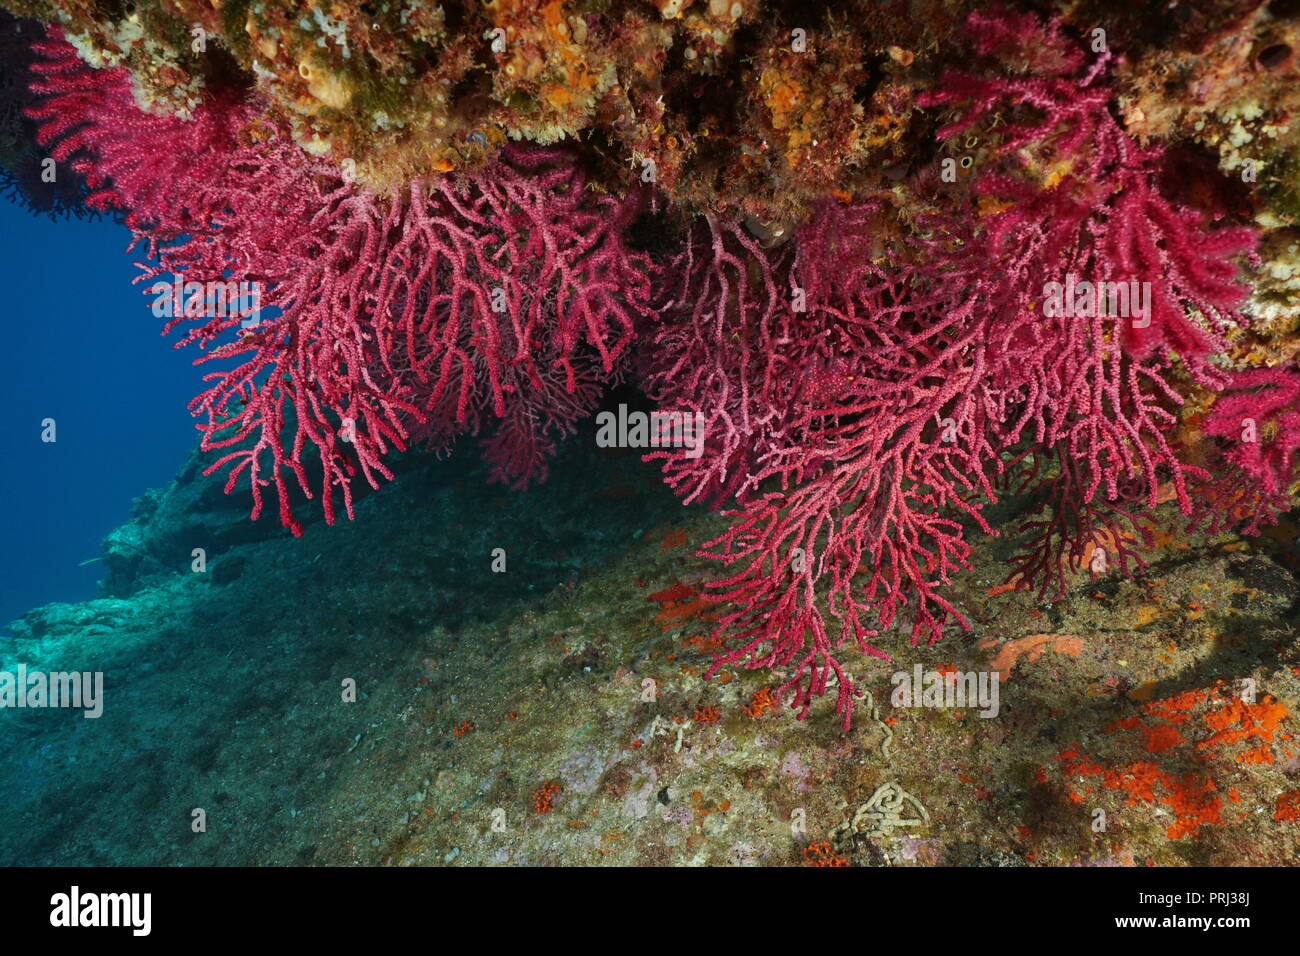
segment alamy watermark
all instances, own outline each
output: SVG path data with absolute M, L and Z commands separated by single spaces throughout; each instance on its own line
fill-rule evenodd
M 1067 275 L 1065 283 L 1048 282 L 1043 285 L 1043 315 L 1047 317 L 1099 317 L 1132 318 L 1134 328 L 1147 328 L 1151 321 L 1151 282 L 1126 281 L 1096 281 L 1080 280 L 1072 273 Z
M 173 282 L 158 281 L 148 289 L 155 297 L 151 307 L 155 317 L 180 318 L 224 318 L 230 316 L 242 318 L 241 327 L 252 328 L 261 323 L 262 285 L 259 281 L 184 281 L 182 276 L 174 276 Z
M 897 671 L 890 677 L 893 688 L 890 699 L 892 706 L 902 708 L 922 707 L 933 708 L 978 708 L 980 717 L 995 718 L 999 711 L 999 691 L 1001 675 L 996 671 L 965 672 L 955 671 L 925 671 L 918 662 L 911 671 Z
M 597 426 L 596 445 L 602 448 L 647 448 L 678 447 L 686 449 L 686 458 L 698 458 L 702 454 L 704 443 L 704 417 L 701 412 L 657 411 L 648 413 L 636 410 L 630 411 L 625 404 L 619 404 L 617 413 L 603 410 L 596 417 Z
M 72 708 L 84 710 L 83 717 L 93 719 L 100 717 L 103 710 L 103 672 L 55 672 L 29 671 L 25 664 L 18 664 L 16 672 L 0 671 L 0 708 Z
M 151 892 L 108 893 L 82 892 L 79 886 L 73 884 L 68 893 L 55 893 L 51 898 L 50 925 L 57 928 L 100 927 L 113 927 L 130 928 L 134 937 L 148 936 L 151 931 Z

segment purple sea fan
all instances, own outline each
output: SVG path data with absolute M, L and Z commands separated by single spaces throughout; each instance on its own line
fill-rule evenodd
M 142 112 L 134 98 L 130 73 L 124 68 L 95 70 L 87 66 L 57 28 L 51 28 L 49 38 L 32 45 L 38 58 L 30 68 L 37 78 L 31 87 L 38 100 L 27 114 L 39 123 L 39 140 L 57 161 L 70 161 L 90 189 L 84 203 L 92 210 L 123 212 L 128 227 L 177 233 L 191 227 L 203 229 L 224 211 L 220 183 L 228 165 L 240 156 L 238 132 L 256 113 L 239 90 L 221 89 L 209 95 L 192 121 Z
M 865 347 L 868 325 L 861 314 L 863 289 L 888 283 L 871 262 L 874 224 L 882 209 L 874 204 L 849 207 L 825 202 L 791 242 L 768 249 L 740 223 L 709 214 L 692 224 L 681 252 L 657 268 L 655 313 L 642 366 L 647 393 L 666 411 L 698 414 L 705 427 L 702 452 L 666 448 L 645 457 L 661 461 L 666 482 L 688 503 L 701 499 L 715 506 L 733 498 L 742 500 L 756 491 L 757 473 L 774 456 L 807 447 L 802 414 L 836 396 L 853 377 L 854 357 Z
M 1117 327 L 1127 351 L 1140 359 L 1170 348 L 1179 354 L 1194 376 L 1217 378 L 1204 360 L 1225 345 L 1218 331 L 1241 320 L 1236 310 L 1249 291 L 1237 280 L 1233 256 L 1252 248 L 1257 234 L 1245 227 L 1209 229 L 1209 216 L 1163 197 L 1157 185 L 1168 157 L 1161 147 L 1142 147 L 1129 137 L 1111 113 L 1112 91 L 1103 78 L 1111 53 L 1105 52 L 1086 68 L 1082 57 L 1054 57 L 1052 70 L 1025 76 L 947 71 L 936 89 L 917 98 L 921 106 L 956 107 L 956 117 L 935 135 L 945 141 L 996 115 L 997 162 L 977 175 L 973 189 L 988 207 L 987 240 L 1014 256 L 1015 244 L 1004 240 L 1026 220 L 1048 219 L 1055 237 L 1038 251 L 1048 277 L 1064 283 L 1071 274 L 1092 282 L 1134 283 L 1151 293 L 1148 314 L 1127 316 Z M 1012 34 L 1031 47 L 1055 49 L 1063 42 L 1059 25 L 1004 12 L 971 15 L 967 35 L 976 51 L 1015 58 L 998 39 Z
M 968 528 L 994 534 L 981 512 L 1009 470 L 1053 512 L 1012 575 L 1039 581 L 1057 576 L 1062 556 L 1083 550 L 1097 533 L 1119 542 L 1109 559 L 1126 571 L 1132 556 L 1116 526 L 1141 506 L 1153 507 L 1165 481 L 1188 512 L 1187 477 L 1205 474 L 1180 462 L 1169 436 L 1181 398 L 1170 383 L 1173 349 L 1197 378 L 1210 385 L 1223 379 L 1207 360 L 1242 294 L 1229 255 L 1250 244 L 1248 229 L 1203 233 L 1201 216 L 1166 199 L 1155 186 L 1163 156 L 1133 143 L 1110 115 L 1110 92 L 1097 80 L 1105 60 L 1084 73 L 1084 56 L 1067 54 L 1060 31 L 1019 17 L 998 36 L 1040 31 L 1046 74 L 1016 77 L 951 74 L 927 105 L 963 104 L 965 111 L 939 134 L 948 137 L 997 112 L 1003 153 L 976 177 L 969 214 L 959 214 L 963 193 L 935 197 L 943 213 L 923 216 L 911 244 L 858 242 L 850 249 L 825 244 L 838 231 L 812 227 L 775 255 L 759 248 L 735 225 L 713 222 L 675 269 L 682 286 L 666 310 L 656 340 L 664 346 L 657 399 L 714 412 L 701 460 L 664 452 L 670 482 L 691 496 L 712 489 L 741 503 L 731 528 L 703 549 L 732 572 L 709 586 L 713 597 L 728 604 L 715 632 L 730 643 L 717 662 L 789 668 L 783 688 L 801 717 L 835 679 L 838 711 L 848 723 L 854 690 L 836 655 L 850 641 L 870 656 L 886 656 L 869 641 L 906 609 L 912 642 L 939 640 L 947 623 L 966 624 L 942 590 L 970 556 Z M 1049 287 L 1073 274 L 1096 281 L 1152 283 L 1147 323 L 1096 308 L 1077 313 L 1046 308 Z M 786 289 L 831 289 L 809 299 L 806 317 L 786 305 Z M 1000 20 L 985 15 L 971 24 L 977 38 Z M 809 280 L 835 269 L 839 283 Z
M 282 523 L 297 535 L 291 486 L 310 499 L 319 493 L 326 520 L 333 521 L 336 491 L 352 516 L 352 481 L 392 477 L 383 458 L 415 440 L 441 445 L 524 402 L 528 411 L 510 414 L 505 435 L 487 445 L 495 476 L 519 485 L 540 469 L 540 457 L 580 410 L 593 406 L 593 373 L 609 381 L 630 344 L 649 295 L 648 264 L 623 245 L 623 232 L 639 207 L 639 194 L 621 200 L 592 193 L 573 155 L 562 149 L 513 147 L 475 176 L 414 183 L 393 200 L 368 193 L 331 164 L 309 158 L 274 121 L 231 93 L 217 94 L 189 120 L 144 114 L 135 106 L 124 71 L 94 71 L 79 63 L 68 44 L 50 41 L 40 116 L 46 141 L 89 152 L 96 203 L 120 210 L 158 263 L 141 266 L 143 282 L 246 283 L 261 291 L 259 316 L 224 310 L 174 314 L 166 329 L 192 323 L 181 342 L 211 349 L 197 362 L 234 361 L 233 367 L 205 376 L 212 385 L 192 401 L 206 449 L 225 452 L 208 471 L 231 465 L 227 492 L 246 474 L 253 494 L 253 518 L 261 514 L 263 486 L 274 483 Z
M 1266 495 L 1284 494 L 1290 489 L 1300 447 L 1300 373 L 1292 368 L 1277 367 L 1251 370 L 1234 374 L 1225 393 L 1217 398 L 1202 427 L 1204 434 L 1222 439 L 1231 446 L 1224 456 L 1254 480 Z
M 576 433 L 578 423 L 594 413 L 607 389 L 621 383 L 626 362 L 616 362 L 612 373 L 606 371 L 595 353 L 582 353 L 563 365 L 558 361 L 535 370 L 538 378 L 509 387 L 513 393 L 505 408 L 505 414 L 488 438 L 482 442 L 483 456 L 490 467 L 489 480 L 506 484 L 517 491 L 534 481 L 544 481 L 548 473 L 548 460 L 555 452 L 559 440 Z
M 1064 589 L 1063 554 L 1077 564 L 1102 540 L 1109 542 L 1109 560 L 1123 571 L 1143 562 L 1124 542 L 1129 533 L 1144 534 L 1130 505 L 1155 507 L 1162 477 L 1168 478 L 1183 513 L 1192 512 L 1186 478 L 1208 475 L 1179 461 L 1168 437 L 1181 396 L 1170 385 L 1174 354 L 1193 379 L 1210 388 L 1221 388 L 1226 378 L 1208 359 L 1226 346 L 1220 331 L 1243 320 L 1236 309 L 1249 291 L 1238 279 L 1233 256 L 1251 248 L 1256 235 L 1249 228 L 1208 229 L 1211 217 L 1167 198 L 1158 188 L 1169 157 L 1158 147 L 1139 147 L 1110 114 L 1111 93 L 1102 79 L 1109 54 L 1102 54 L 1085 71 L 1082 60 L 1062 60 L 1059 70 L 1035 77 L 946 73 L 939 90 L 923 95 L 923 105 L 960 105 L 957 117 L 937 134 L 947 139 L 996 113 L 1001 157 L 977 175 L 973 186 L 983 214 L 981 251 L 1004 273 L 1009 308 L 1040 311 L 1047 324 L 1049 291 L 1083 280 L 1095 291 L 1088 307 L 1059 328 L 1062 345 L 1044 369 L 1052 378 L 1035 383 L 1034 393 L 1051 399 L 1035 412 L 1034 446 L 1027 453 L 1026 489 L 1040 488 L 1045 516 L 1025 525 L 1037 534 L 1027 551 L 1016 557 L 1011 579 Z M 971 28 L 977 49 L 990 22 L 972 17 Z M 1039 24 L 1044 44 L 1060 36 L 1059 27 Z M 1127 290 L 1127 308 L 1115 309 L 1116 293 Z M 1017 17 L 1017 30 L 1023 32 L 1031 21 Z
M 0 9 L 0 149 L 3 153 L 3 166 L 0 170 L 0 193 L 34 212 L 55 219 L 67 217 L 88 218 L 96 214 L 84 205 L 84 182 L 66 159 L 51 168 L 48 161 L 53 159 L 37 142 L 35 122 L 25 112 L 38 100 L 31 89 L 33 63 L 41 59 L 31 45 L 46 38 L 43 26 L 34 21 L 15 17 Z
M 710 585 L 713 598 L 731 605 L 718 624 L 733 644 L 713 669 L 727 661 L 792 669 L 784 688 L 802 716 L 834 675 L 838 685 L 837 708 L 848 722 L 854 688 L 835 655 L 850 640 L 868 655 L 886 657 L 867 640 L 911 602 L 914 638 L 937 635 L 955 609 L 937 590 L 969 556 L 958 514 L 992 534 L 972 498 L 994 495 L 986 463 L 1002 445 L 994 440 L 1008 414 L 1008 386 L 991 378 L 989 313 L 976 309 L 985 284 L 951 270 L 920 268 L 876 248 L 869 227 L 877 210 L 870 207 L 826 206 L 796 238 L 797 251 L 765 251 L 736 225 L 714 222 L 675 266 L 681 285 L 656 337 L 655 397 L 673 409 L 698 409 L 706 415 L 705 455 L 693 460 L 683 452 L 661 452 L 671 484 L 692 497 L 711 489 L 742 504 L 730 529 L 703 550 L 735 571 Z

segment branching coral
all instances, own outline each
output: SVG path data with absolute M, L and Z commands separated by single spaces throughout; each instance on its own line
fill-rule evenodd
M 1263 492 L 1270 495 L 1290 490 L 1300 447 L 1300 373 L 1293 369 L 1269 368 L 1243 372 L 1233 378 L 1228 393 L 1218 399 L 1203 428 L 1205 434 L 1223 438 L 1230 446 L 1226 457 L 1255 481 Z
M 467 28 L 505 31 L 490 74 L 470 80 L 479 54 L 462 51 L 413 73 L 386 6 L 362 43 L 342 12 L 302 24 L 266 3 L 237 25 L 174 0 L 167 7 L 230 39 L 230 56 L 258 63 L 258 82 L 218 61 L 193 61 L 203 92 L 178 112 L 140 94 L 140 70 L 90 67 L 58 34 L 38 47 L 39 140 L 86 178 L 90 207 L 121 214 L 149 255 L 140 277 L 207 361 L 228 362 L 191 406 L 231 490 L 246 476 L 258 515 L 273 484 L 283 524 L 298 533 L 297 496 L 317 497 L 332 522 L 338 493 L 351 517 L 354 482 L 389 478 L 393 450 L 446 447 L 496 424 L 482 444 L 493 478 L 517 487 L 545 475 L 547 456 L 597 406 L 606 387 L 633 373 L 661 410 L 703 421 L 703 446 L 660 448 L 648 456 L 683 500 L 727 507 L 731 526 L 700 550 L 724 569 L 707 591 L 722 606 L 714 636 L 724 662 L 785 669 L 783 692 L 801 717 L 833 684 L 847 726 L 856 691 L 839 655 L 846 644 L 885 658 L 886 632 L 901 621 L 913 644 L 965 623 L 944 588 L 970 560 L 972 532 L 996 535 L 987 507 L 1009 493 L 1029 502 L 1028 546 L 1012 560 L 1008 579 L 1055 595 L 1077 569 L 1129 573 L 1142 565 L 1148 512 L 1169 499 L 1196 521 L 1225 501 L 1234 514 L 1255 495 L 1268 519 L 1282 506 L 1296 462 L 1295 375 L 1278 367 L 1239 374 L 1222 359 L 1229 331 L 1245 323 L 1237 266 L 1256 238 L 1211 173 L 1182 182 L 1180 153 L 1133 137 L 1118 117 L 1110 47 L 1085 42 L 1063 21 L 999 9 L 976 12 L 965 22 L 962 71 L 946 70 L 918 97 L 917 53 L 897 43 L 860 48 L 853 30 L 828 13 L 812 59 L 785 39 L 789 23 L 757 24 L 752 4 L 658 4 L 658 17 L 614 4 L 600 16 L 499 0 L 484 15 L 425 18 L 414 31 L 439 50 Z M 456 132 L 423 140 L 397 123 L 354 159 L 315 144 L 357 145 L 358 103 L 374 109 L 405 76 L 411 107 Z M 261 290 L 260 313 L 188 311 L 171 289 L 241 282 Z M 890 5 L 870 15 L 897 39 L 922 39 Z M 1181 409 L 1190 393 L 1211 410 L 1191 443 Z M 1258 425 L 1258 443 L 1232 443 L 1244 415 Z M 371 185 L 378 154 L 392 160 L 385 191 Z M 475 131 L 471 161 L 446 145 Z M 736 59 L 747 61 L 740 88 L 723 83 Z
M 1155 186 L 1163 154 L 1132 142 L 1108 111 L 1103 58 L 1090 65 L 1066 47 L 1059 31 L 1028 16 L 971 17 L 972 46 L 991 56 L 1008 47 L 1036 50 L 1038 74 L 1025 76 L 949 74 L 921 105 L 959 107 L 958 116 L 936 134 L 945 140 L 996 116 L 1003 162 L 979 173 L 972 188 L 978 204 L 970 219 L 933 217 L 927 222 L 930 256 L 918 267 L 894 253 L 881 273 L 857 250 L 823 245 L 830 235 L 847 242 L 855 228 L 814 221 L 798 242 L 800 259 L 770 257 L 740 233 L 710 223 L 711 241 L 694 242 L 669 271 L 687 277 L 656 340 L 664 366 L 650 377 L 663 399 L 693 396 L 713 412 L 710 451 L 695 462 L 668 453 L 668 479 L 692 497 L 709 490 L 741 500 L 737 523 L 706 549 L 739 572 L 712 584 L 732 607 L 717 629 L 735 640 L 724 661 L 792 667 L 787 689 L 800 711 L 836 677 L 839 709 L 848 721 L 854 691 L 834 654 L 847 641 L 879 656 L 867 640 L 910 603 L 912 640 L 937 640 L 949 618 L 965 624 L 938 590 L 970 554 L 962 519 L 988 533 L 978 500 L 995 500 L 994 481 L 1009 467 L 1025 472 L 1024 487 L 1038 489 L 1053 517 L 1030 524 L 1041 532 L 1033 550 L 1014 563 L 1012 577 L 1065 584 L 1059 557 L 1099 547 L 1125 572 L 1134 556 L 1113 519 L 1135 523 L 1128 504 L 1156 506 L 1161 481 L 1170 481 L 1182 510 L 1192 511 L 1185 480 L 1202 472 L 1182 464 L 1168 438 L 1180 397 L 1171 384 L 1173 351 L 1196 380 L 1223 382 L 1206 359 L 1223 343 L 1218 333 L 1244 295 L 1229 256 L 1250 246 L 1248 229 L 1205 231 L 1202 216 L 1166 201 Z M 1124 288 L 1124 311 L 1098 294 L 1089 308 L 1052 308 L 1050 288 L 1072 284 L 1075 276 Z M 814 291 L 802 316 L 781 299 L 806 282 Z M 852 263 L 831 285 L 807 266 Z M 1140 287 L 1150 299 L 1144 309 L 1135 301 Z
M 593 406 L 596 382 L 615 374 L 649 290 L 644 261 L 624 248 L 622 236 L 640 201 L 636 194 L 621 202 L 586 191 L 584 174 L 561 149 L 517 148 L 470 180 L 413 181 L 407 196 L 393 201 L 368 193 L 333 168 L 303 154 L 248 103 L 214 99 L 198 108 L 192 120 L 145 114 L 133 103 L 125 70 L 89 71 L 66 43 L 42 44 L 45 103 L 35 112 L 56 157 L 87 149 L 98 158 L 86 171 L 93 207 L 120 210 L 157 264 L 143 266 L 142 282 L 253 283 L 262 296 L 256 317 L 233 309 L 176 311 L 166 328 L 194 323 L 181 342 L 211 349 L 200 361 L 238 360 L 236 367 L 206 376 L 213 384 L 190 407 L 202 419 L 203 448 L 226 452 L 211 468 L 232 464 L 228 489 L 247 472 L 258 517 L 265 483 L 274 483 L 282 522 L 298 534 L 287 477 L 309 498 L 314 496 L 304 452 L 310 446 L 321 475 L 316 483 L 327 520 L 333 521 L 335 491 L 352 516 L 351 482 L 359 475 L 372 486 L 392 475 L 383 460 L 391 448 L 404 449 L 413 437 L 445 443 L 458 433 L 477 431 L 486 415 L 504 418 L 511 402 L 527 403 L 507 420 L 507 433 L 487 446 L 499 477 L 520 485 L 540 469 L 539 454 Z
M 39 24 L 0 11 L 0 194 L 8 197 L 54 219 L 72 216 L 85 217 L 94 213 L 84 205 L 84 183 L 67 160 L 56 162 L 36 140 L 34 122 L 26 112 L 39 101 L 39 94 L 32 91 L 32 65 L 40 58 L 31 46 L 45 37 Z

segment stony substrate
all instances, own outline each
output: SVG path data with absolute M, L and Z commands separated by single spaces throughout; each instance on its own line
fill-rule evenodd
M 705 682 L 714 606 L 700 597 L 704 563 L 689 552 L 720 520 L 676 504 L 637 460 L 570 448 L 550 485 L 516 496 L 485 487 L 476 466 L 432 463 L 362 502 L 357 522 L 218 548 L 206 573 L 155 571 L 133 596 L 42 608 L 12 626 L 2 665 L 105 671 L 106 706 L 98 721 L 54 710 L 0 712 L 0 860 L 6 863 L 320 864 L 1223 865 L 1290 862 L 1300 856 L 1300 746 L 1294 738 L 1300 687 L 1293 524 L 1261 539 L 1173 537 L 1152 567 L 1134 581 L 1075 574 L 1071 592 L 1050 605 L 1001 586 L 1013 540 L 983 546 L 953 591 L 973 630 L 915 649 L 896 631 L 875 640 L 894 663 L 844 654 L 862 694 L 846 734 L 827 699 L 798 722 L 771 697 L 781 675 L 732 668 Z M 998 716 L 981 718 L 976 707 L 895 707 L 891 675 L 920 665 L 923 672 L 1000 674 Z M 506 548 L 507 572 L 490 572 L 492 548 Z M 194 809 L 206 811 L 206 832 L 192 832 Z M 356 702 L 344 701 L 347 679 L 356 681 Z

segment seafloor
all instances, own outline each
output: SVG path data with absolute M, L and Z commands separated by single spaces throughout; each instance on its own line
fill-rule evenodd
M 916 649 L 897 631 L 876 640 L 896 664 L 844 654 L 866 692 L 847 734 L 825 698 L 802 723 L 769 701 L 780 675 L 733 669 L 705 683 L 712 606 L 696 596 L 707 563 L 691 555 L 719 519 L 679 505 L 632 452 L 603 453 L 571 443 L 543 487 L 517 494 L 485 486 L 481 466 L 465 461 L 412 463 L 399 481 L 360 502 L 356 521 L 313 525 L 296 541 L 265 520 L 255 526 L 191 460 L 174 483 L 137 501 L 136 518 L 105 542 L 106 591 L 119 596 L 34 610 L 0 638 L 0 667 L 104 671 L 106 710 L 97 721 L 63 710 L 0 710 L 0 864 L 284 864 L 1249 865 L 1293 862 L 1300 854 L 1300 743 L 1293 737 L 1300 694 L 1296 525 L 1288 521 L 1262 539 L 1184 536 L 1170 514 L 1150 570 L 1133 580 L 1075 574 L 1069 594 L 1050 605 L 1002 587 L 1016 535 L 983 540 L 952 591 L 973 629 Z M 890 674 L 919 662 L 928 670 L 1004 673 L 998 717 L 983 719 L 969 708 L 903 709 L 890 705 Z M 207 572 L 191 572 L 192 548 L 207 550 Z M 490 571 L 492 549 L 506 549 L 506 573 Z M 344 702 L 345 679 L 357 681 L 357 701 Z M 194 832 L 194 809 L 205 810 L 206 831 Z

